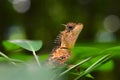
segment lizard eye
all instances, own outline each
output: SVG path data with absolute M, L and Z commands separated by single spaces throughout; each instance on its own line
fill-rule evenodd
M 73 26 L 68 26 L 68 30 L 73 30 Z

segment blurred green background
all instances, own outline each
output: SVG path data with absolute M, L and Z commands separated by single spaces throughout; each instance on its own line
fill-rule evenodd
M 97 42 L 101 42 L 101 43 L 105 42 L 114 43 L 112 42 L 118 43 L 120 39 L 120 35 L 119 37 L 120 31 L 120 0 L 0 0 L 0 42 L 1 44 L 3 40 L 14 39 L 23 39 L 38 40 L 42 40 L 43 42 L 43 47 L 41 51 L 45 52 L 49 52 L 52 48 L 53 47 L 52 43 L 56 37 L 64 28 L 61 24 L 64 24 L 68 22 L 80 22 L 84 24 L 84 28 L 78 39 L 77 43 L 85 43 L 89 42 L 90 43 Z M 116 71 L 118 76 L 120 70 L 117 66 L 115 70 Z M 100 75 L 104 76 L 105 78 L 104 80 L 111 80 L 109 79 L 111 78 L 107 79 L 106 78 L 103 73 L 97 73 Z M 4 49 L 2 45 L 0 45 L 0 49 L 4 51 Z M 119 65 L 120 60 L 116 60 L 117 64 L 116 65 Z M 107 76 L 112 75 L 108 71 Z M 99 76 L 99 80 L 101 80 L 100 78 Z M 90 44 L 87 45 L 91 46 Z M 113 76 L 111 79 L 112 80 Z
M 118 0 L 0 0 L 0 32 L 1 36 L 0 37 L 0 41 L 4 40 L 5 39 L 36 39 L 40 40 L 39 39 L 43 41 L 45 46 L 49 46 L 50 43 L 54 40 L 61 30 L 65 29 L 64 28 L 61 24 L 64 24 L 68 22 L 80 22 L 84 24 L 84 28 L 78 40 L 78 43 L 83 41 L 94 42 L 92 41 L 103 42 L 111 42 L 118 41 L 120 38 L 119 36 L 120 32 L 120 17 L 119 19 L 120 13 L 120 1 Z

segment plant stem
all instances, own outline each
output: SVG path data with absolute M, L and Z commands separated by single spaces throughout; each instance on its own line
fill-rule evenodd
M 38 65 L 41 66 L 38 58 L 34 50 L 32 51 L 35 58 Z
M 11 60 L 9 57 L 4 54 L 5 53 L 0 52 L 1 57 L 2 56 L 13 64 L 16 65 L 16 63 L 12 61 Z
M 26 42 L 30 47 L 33 53 L 35 59 L 39 67 L 40 66 L 41 66 L 38 58 L 35 52 L 35 51 L 31 45 L 26 41 Z
M 91 59 L 91 57 L 89 57 L 83 60 L 77 64 L 71 67 L 60 74 L 59 76 L 61 76 L 65 74 L 74 68 L 82 64 Z

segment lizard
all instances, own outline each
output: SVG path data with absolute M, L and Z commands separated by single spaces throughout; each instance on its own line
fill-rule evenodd
M 56 47 L 52 49 L 51 53 L 48 59 L 48 63 L 52 65 L 63 65 L 70 59 L 71 55 L 71 50 L 74 46 L 79 35 L 83 28 L 83 24 L 81 23 L 77 23 L 69 22 L 66 24 L 62 24 L 65 26 L 65 30 L 64 30 L 61 32 L 60 33 L 57 38 L 55 43 L 58 45 Z

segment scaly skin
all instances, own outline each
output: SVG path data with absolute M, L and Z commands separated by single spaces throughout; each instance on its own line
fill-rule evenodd
M 52 65 L 63 65 L 68 61 L 71 56 L 71 52 L 70 49 L 73 48 L 78 37 L 83 28 L 83 24 L 79 23 L 76 23 L 70 22 L 65 25 L 64 26 L 66 27 L 64 31 L 62 31 L 58 37 L 57 42 L 57 46 L 54 48 L 53 49 L 50 56 L 48 60 L 48 63 Z

